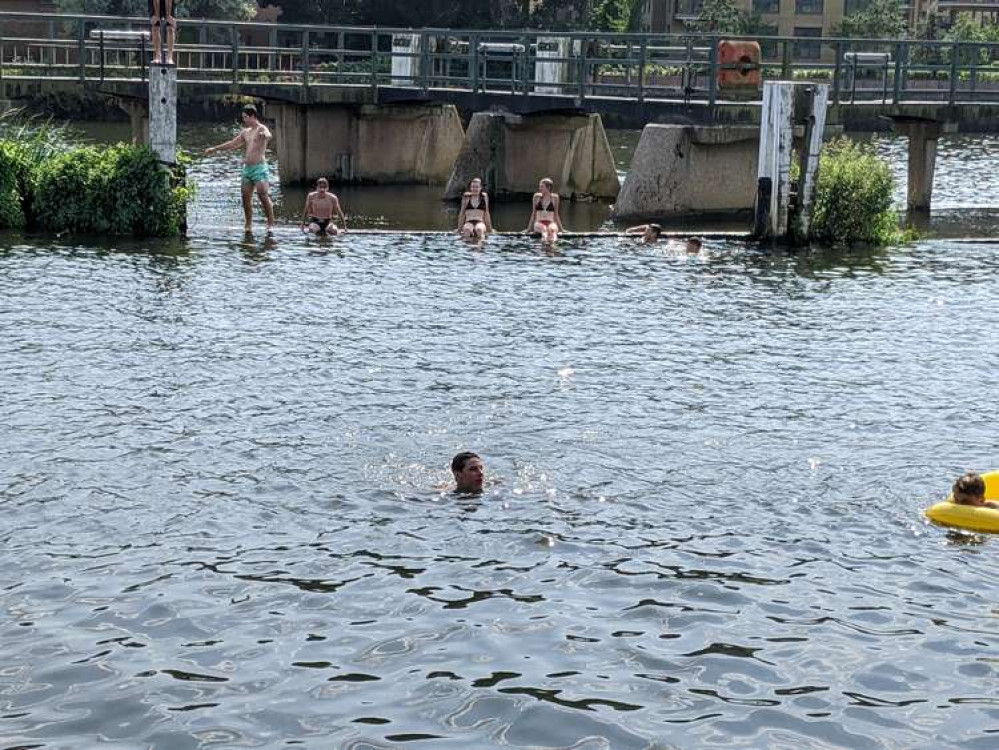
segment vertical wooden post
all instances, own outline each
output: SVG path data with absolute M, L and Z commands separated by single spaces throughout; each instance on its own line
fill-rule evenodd
M 239 63 L 240 45 L 238 28 L 235 26 L 230 27 L 232 55 L 232 86 L 238 85 L 239 73 Z
M 309 30 L 304 30 L 302 40 L 302 48 L 303 86 L 305 97 L 305 101 L 309 102 L 310 70 L 311 65 L 310 54 L 310 34 Z
M 79 73 L 79 80 L 81 83 L 85 82 L 86 76 L 86 41 L 85 37 L 86 25 L 85 21 L 79 20 L 77 25 L 78 37 Z
M 814 84 L 809 87 L 802 103 L 805 128 L 800 155 L 800 177 L 798 183 L 798 199 L 792 226 L 794 239 L 801 242 L 807 242 L 810 234 L 812 209 L 815 201 L 820 156 L 823 142 L 829 87 L 824 84 Z

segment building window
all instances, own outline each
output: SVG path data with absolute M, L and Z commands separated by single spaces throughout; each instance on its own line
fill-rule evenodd
M 844 9 L 844 16 L 848 16 L 867 9 L 870 5 L 872 0 L 845 0 Z
M 763 14 L 779 14 L 779 0 L 754 0 L 752 5 L 754 13 Z
M 766 60 L 773 60 L 779 58 L 779 43 L 775 41 L 760 38 L 759 41 L 761 48 L 761 57 Z M 779 36 L 779 30 L 777 24 L 763 24 L 758 27 L 758 32 L 761 37 L 768 36 Z
M 800 15 L 821 15 L 823 12 L 823 0 L 795 0 L 796 6 L 796 13 Z
M 821 57 L 821 43 L 818 41 L 813 42 L 809 41 L 796 41 L 795 46 L 794 57 L 800 60 L 819 60 Z M 813 37 L 817 39 L 821 37 L 821 29 L 809 27 L 795 27 L 794 34 L 795 38 L 808 37 Z

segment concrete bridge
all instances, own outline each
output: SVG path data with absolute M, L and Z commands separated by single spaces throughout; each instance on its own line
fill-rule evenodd
M 321 172 L 345 179 L 393 179 L 387 172 L 403 170 L 420 181 L 441 182 L 461 150 L 469 167 L 454 174 L 493 167 L 493 193 L 530 191 L 539 172 L 560 175 L 579 192 L 606 196 L 616 178 L 602 123 L 636 128 L 650 122 L 694 126 L 759 126 L 761 79 L 812 81 L 830 84 L 828 124 L 848 130 L 883 130 L 898 121 L 917 141 L 935 144 L 941 132 L 999 132 L 999 76 L 990 64 L 999 58 L 999 44 L 777 37 L 731 38 L 761 45 L 758 60 L 751 51 L 723 60 L 717 35 L 675 35 L 407 29 L 243 23 L 181 19 L 176 72 L 180 100 L 237 94 L 263 100 L 283 135 L 278 144 L 283 179 L 303 181 Z M 138 129 L 148 90 L 150 48 L 140 32 L 149 30 L 148 18 L 0 13 L 0 99 L 17 100 L 45 91 L 89 89 L 118 98 L 132 113 Z M 466 136 L 455 110 L 473 116 Z M 127 39 L 109 37 L 112 30 L 137 32 Z M 572 176 L 589 161 L 589 174 Z M 925 148 L 915 162 L 926 163 Z M 517 165 L 529 159 L 534 170 Z

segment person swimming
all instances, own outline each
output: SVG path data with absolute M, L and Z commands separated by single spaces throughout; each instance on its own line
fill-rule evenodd
M 658 240 L 662 232 L 662 226 L 656 223 L 648 224 L 631 227 L 625 230 L 625 234 L 631 236 L 641 236 L 641 239 L 644 244 L 655 244 Z
M 549 178 L 544 178 L 539 183 L 538 191 L 533 197 L 532 212 L 526 232 L 540 234 L 544 243 L 552 244 L 558 239 L 559 233 L 564 232 L 559 214 L 560 196 L 554 192 L 554 182 Z
M 466 451 L 454 456 L 451 462 L 451 470 L 455 480 L 455 492 L 461 494 L 482 494 L 485 476 L 484 463 L 477 453 Z
M 469 185 L 469 189 L 463 196 L 458 222 L 458 230 L 464 239 L 475 238 L 481 240 L 492 231 L 488 194 L 482 190 L 482 179 L 474 178 Z

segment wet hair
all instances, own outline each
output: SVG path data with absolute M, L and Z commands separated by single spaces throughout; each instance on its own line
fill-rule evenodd
M 687 243 L 694 244 L 699 250 L 703 244 L 702 240 L 698 237 L 694 236 L 687 239 Z
M 986 487 L 984 479 L 977 472 L 967 472 L 956 480 L 953 486 L 952 491 L 954 501 L 960 503 L 962 498 L 967 497 L 980 497 L 984 496 Z
M 317 187 L 322 184 L 324 184 L 328 187 L 329 186 L 329 182 L 327 178 L 325 177 L 321 177 L 316 180 L 316 185 Z
M 252 104 L 248 104 L 243 106 L 242 110 L 242 114 L 256 118 L 258 118 L 258 112 L 256 106 Z
M 482 459 L 474 452 L 464 451 L 454 456 L 451 462 L 451 469 L 453 473 L 460 473 L 464 468 L 468 461 L 474 458 Z
M 651 223 L 647 226 L 654 234 L 657 238 L 661 235 L 662 229 L 661 225 L 656 223 Z
M 554 192 L 554 181 L 550 178 L 546 177 L 541 180 L 540 183 L 548 187 L 549 191 Z

